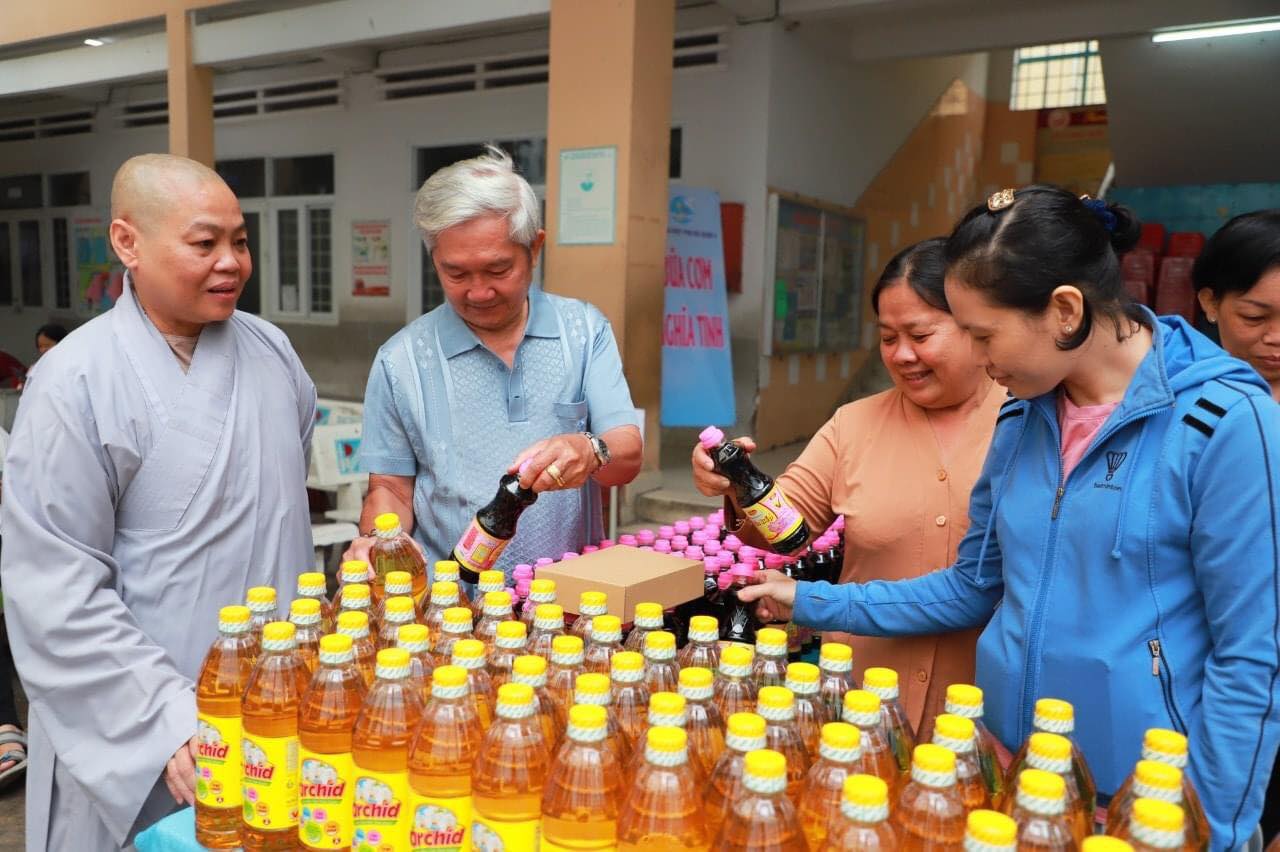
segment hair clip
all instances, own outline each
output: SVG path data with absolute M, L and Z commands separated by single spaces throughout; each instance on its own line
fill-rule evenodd
M 1109 233 L 1114 233 L 1118 223 L 1116 215 L 1109 209 L 1105 200 L 1092 198 L 1087 194 L 1081 196 L 1080 200 L 1087 210 L 1094 215 Z
M 989 196 L 987 203 L 988 211 L 995 212 L 1008 208 L 1014 203 L 1015 197 L 1015 191 L 1011 188 L 1005 188 Z

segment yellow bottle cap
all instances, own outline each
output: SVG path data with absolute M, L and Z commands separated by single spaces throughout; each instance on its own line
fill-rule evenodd
M 846 662 L 852 660 L 852 651 L 851 647 L 845 644 L 837 642 L 823 642 L 820 648 L 820 660 L 825 660 L 835 662 Z
M 456 660 L 471 660 L 485 657 L 485 648 L 483 642 L 473 639 L 463 639 L 458 641 L 453 645 L 452 652 L 452 658 Z
M 581 637 L 570 635 L 562 635 L 553 637 L 552 644 L 552 654 L 563 657 L 571 657 L 580 656 L 583 652 L 583 641 Z
M 679 686 L 689 689 L 704 689 L 713 685 L 714 677 L 710 670 L 702 667 L 689 667 L 681 670 L 679 674 Z
M 689 630 L 691 634 L 694 633 L 709 634 L 713 632 L 718 633 L 718 622 L 714 617 L 701 615 L 691 617 L 689 624 Z
M 647 733 L 646 742 L 648 748 L 658 752 L 673 753 L 685 750 L 687 745 L 687 734 L 683 729 L 675 727 L 659 726 L 650 728 Z
M 443 623 L 446 624 L 458 625 L 465 624 L 469 627 L 471 623 L 472 616 L 471 609 L 464 607 L 450 607 L 445 610 L 443 614 Z
M 424 625 L 415 623 L 401 625 L 397 630 L 396 635 L 398 645 L 416 647 L 429 645 L 430 635 L 428 628 Z M 421 650 L 427 650 L 424 646 Z
M 776 654 L 780 652 L 785 653 L 787 645 L 787 636 L 785 631 L 775 628 L 762 628 L 757 633 L 755 646 L 762 653 Z
M 1182 771 L 1178 768 L 1167 764 L 1149 760 L 1140 760 L 1136 765 L 1134 773 L 1135 781 L 1154 789 L 1168 791 L 1181 791 L 1183 776 Z
M 291 616 L 318 616 L 320 613 L 320 602 L 314 598 L 296 598 L 291 602 L 290 609 Z
M 343 634 L 328 634 L 321 637 L 319 643 L 319 648 L 320 652 L 325 654 L 340 655 L 344 654 L 352 649 L 353 643 L 351 636 Z
M 1155 831 L 1172 832 L 1178 832 L 1183 830 L 1185 817 L 1183 809 L 1178 805 L 1149 798 L 1139 798 L 1133 804 L 1133 820 L 1138 824 Z
M 727 722 L 727 733 L 738 738 L 748 739 L 761 737 L 765 736 L 766 726 L 764 718 L 754 713 L 741 712 L 731 714 Z
M 845 750 L 855 750 L 860 746 L 861 732 L 858 728 L 850 724 L 842 722 L 831 722 L 823 725 L 821 731 L 821 743 L 831 749 Z
M 389 571 L 385 577 L 385 587 L 389 590 L 394 589 L 401 590 L 401 593 L 407 594 L 412 587 L 412 576 L 409 572 L 403 571 Z
M 757 701 L 758 706 L 762 709 L 771 709 L 784 710 L 790 708 L 794 705 L 794 696 L 791 690 L 778 686 L 766 686 L 759 689 Z
M 401 525 L 399 516 L 395 513 L 383 513 L 376 516 L 374 520 L 374 524 L 376 529 L 381 532 L 389 532 L 395 529 Z
M 535 609 L 535 618 L 537 621 L 550 622 L 563 622 L 563 608 L 557 604 L 538 604 Z
M 575 683 L 575 692 L 581 693 L 585 695 L 599 695 L 608 694 L 611 688 L 610 681 L 605 675 L 598 673 L 585 673 L 577 676 Z
M 371 599 L 371 589 L 366 583 L 350 583 L 343 588 L 341 599 L 343 608 L 356 608 L 368 606 Z
M 661 605 L 651 602 L 641 602 L 636 605 L 635 610 L 635 620 L 638 622 L 643 619 L 648 620 L 661 620 L 663 613 Z
M 896 670 L 880 667 L 870 667 L 864 671 L 863 683 L 864 689 L 872 688 L 881 689 L 896 689 L 900 683 Z
M 971 719 L 951 714 L 939 714 L 935 720 L 935 733 L 948 739 L 962 741 L 971 741 L 975 734 L 975 727 Z
M 865 690 L 850 690 L 844 695 L 843 706 L 846 711 L 861 714 L 879 714 L 881 707 L 881 700 L 878 696 Z
M 509 609 L 512 605 L 510 592 L 504 591 L 490 591 L 485 593 L 483 600 L 485 610 L 502 610 Z
M 1084 838 L 1080 848 L 1081 852 L 1133 852 L 1132 846 L 1122 839 L 1099 835 Z
M 967 819 L 967 834 L 981 843 L 998 847 L 1013 847 L 1017 841 L 1017 824 L 1008 816 L 991 810 L 977 809 L 969 813 Z
M 926 772 L 937 773 L 954 773 L 956 760 L 955 753 L 943 747 L 932 744 L 917 745 L 913 753 L 913 764 Z
M 251 612 L 247 606 L 237 605 L 223 606 L 219 611 L 219 621 L 231 624 L 242 624 L 251 621 Z
M 438 581 L 431 584 L 431 599 L 435 601 L 458 600 L 458 586 L 456 582 L 450 581 Z
M 685 713 L 686 707 L 686 701 L 684 697 L 676 693 L 668 692 L 656 692 L 651 695 L 649 703 L 649 715 L 656 715 L 677 716 Z
M 786 759 L 780 752 L 768 749 L 760 749 L 746 753 L 744 764 L 744 773 L 760 778 L 769 779 L 785 777 L 786 773 Z
M 295 635 L 296 629 L 292 623 L 279 621 L 267 623 L 263 628 L 263 641 L 267 643 L 280 642 L 287 642 L 293 640 Z
M 663 651 L 670 650 L 674 651 L 676 644 L 674 635 L 666 631 L 652 631 L 645 635 L 645 651 Z
M 867 807 L 877 807 L 888 804 L 888 786 L 881 778 L 864 774 L 854 774 L 846 777 L 843 783 L 843 799 L 852 804 Z
M 1188 742 L 1185 736 L 1172 730 L 1156 728 L 1152 728 L 1145 732 L 1143 745 L 1145 749 L 1157 754 L 1175 756 L 1185 756 L 1188 752 Z
M 513 665 L 513 673 L 519 675 L 535 678 L 545 673 L 547 669 L 547 662 L 543 657 L 535 655 L 522 655 L 515 658 Z
M 1065 780 L 1061 775 L 1036 769 L 1025 769 L 1018 775 L 1018 789 L 1027 795 L 1042 799 L 1056 801 L 1065 798 Z
M 607 614 L 594 617 L 591 625 L 593 634 L 607 635 L 621 632 L 621 621 L 619 617 Z
M 1070 759 L 1072 752 L 1071 742 L 1061 735 L 1043 732 L 1032 733 L 1029 739 L 1028 751 L 1046 759 L 1058 761 Z
M 952 684 L 947 687 L 946 694 L 946 701 L 962 707 L 982 707 L 984 699 L 983 691 L 978 687 L 967 684 Z
M 439 560 L 434 563 L 434 571 L 433 576 L 451 581 L 455 581 L 459 575 L 459 564 L 453 560 Z
M 597 591 L 585 591 L 580 594 L 580 608 L 584 609 L 594 607 L 607 607 L 607 594 Z
M 343 582 L 363 582 L 369 575 L 369 564 L 363 560 L 349 560 L 341 563 L 340 571 Z
M 611 659 L 611 670 L 628 672 L 643 671 L 644 667 L 644 657 L 639 653 L 628 651 L 614 653 Z
M 326 583 L 324 574 L 319 572 L 305 572 L 298 575 L 297 587 L 299 594 L 308 593 L 312 594 L 317 593 L 324 594 L 326 587 Z
M 794 662 L 787 665 L 786 676 L 787 680 L 802 684 L 816 684 L 820 677 L 820 670 L 816 665 L 805 662 Z
M 525 639 L 527 631 L 527 625 L 520 621 L 504 621 L 498 623 L 496 630 L 496 637 L 502 639 Z
M 480 572 L 477 584 L 478 588 L 494 589 L 494 587 L 501 588 L 506 580 L 503 571 L 491 570 L 487 570 Z
M 569 724 L 574 727 L 585 729 L 596 729 L 604 727 L 607 723 L 607 711 L 603 706 L 595 705 L 575 704 L 570 707 L 569 714 Z
M 247 589 L 246 600 L 250 605 L 257 604 L 274 604 L 276 601 L 276 592 L 273 587 L 265 586 L 258 586 Z
M 447 665 L 436 668 L 432 674 L 432 682 L 443 687 L 459 687 L 466 683 L 467 679 L 467 671 L 461 667 L 450 665 Z
M 530 705 L 533 701 L 534 695 L 532 687 L 526 684 L 508 682 L 499 687 L 497 695 L 497 703 L 516 707 Z
M 340 631 L 348 632 L 349 635 L 362 636 L 368 636 L 369 621 L 368 614 L 362 611 L 347 611 L 338 615 L 337 626 Z
M 1062 700 L 1050 698 L 1043 698 L 1036 701 L 1034 713 L 1036 717 L 1053 722 L 1068 723 L 1074 723 L 1074 708 L 1070 703 Z
M 530 584 L 530 593 L 538 595 L 554 595 L 556 591 L 556 585 L 554 581 L 550 579 L 539 578 L 533 580 Z
M 720 660 L 722 666 L 740 667 L 749 666 L 753 663 L 754 655 L 752 649 L 746 646 L 737 644 L 732 644 L 723 649 Z
M 378 651 L 376 655 L 376 667 L 386 669 L 399 669 L 407 667 L 410 661 L 410 656 L 408 652 L 401 648 L 385 648 Z
M 412 616 L 415 610 L 414 602 L 411 597 L 405 596 L 394 596 L 386 599 L 385 607 L 386 613 L 392 613 Z

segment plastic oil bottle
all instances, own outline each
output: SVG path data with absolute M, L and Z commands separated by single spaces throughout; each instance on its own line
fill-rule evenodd
M 645 681 L 650 693 L 665 692 L 675 692 L 678 686 L 679 671 L 676 661 L 676 640 L 673 634 L 664 630 L 654 630 L 646 634 L 643 650 L 645 665 Z
M 429 629 L 433 646 L 439 643 L 443 628 L 444 612 L 449 609 L 461 606 L 457 582 L 449 581 L 432 582 L 430 599 L 423 616 L 423 622 Z
M 611 683 L 613 707 L 622 733 L 630 752 L 642 749 L 644 733 L 647 728 L 647 714 L 650 695 L 644 680 L 644 659 L 639 653 L 628 651 L 621 651 L 614 654 L 611 661 Z
M 750 752 L 745 756 L 742 794 L 732 805 L 713 845 L 718 852 L 807 852 L 808 848 L 794 804 L 786 793 L 788 784 L 787 760 L 774 750 L 764 749 Z
M 434 662 L 430 650 L 429 630 L 424 625 L 417 623 L 401 625 L 397 633 L 396 647 L 406 650 L 410 656 L 410 682 L 419 693 L 423 705 L 430 699 L 430 686 L 434 669 Z
M 753 652 L 750 647 L 741 645 L 729 645 L 722 650 L 718 672 L 715 684 L 715 699 L 722 717 L 727 718 L 738 712 L 754 712 L 758 688 L 752 676 L 752 666 Z
M 471 771 L 479 751 L 481 736 L 480 721 L 469 695 L 466 672 L 456 666 L 444 666 L 435 670 L 431 686 L 431 697 L 423 709 L 421 720 L 410 746 L 408 763 L 412 820 L 409 848 L 415 851 L 433 849 L 470 849 L 472 819 L 471 786 Z
M 554 637 L 552 641 L 548 672 L 548 689 L 553 699 L 559 706 L 563 715 L 567 715 L 569 709 L 574 702 L 573 695 L 577 676 L 583 672 L 584 652 L 582 639 L 576 636 L 567 635 Z
M 766 627 L 756 632 L 755 655 L 752 667 L 752 677 L 758 687 L 771 686 L 784 686 L 786 678 L 788 643 L 786 632 L 778 628 Z
M 845 778 L 841 808 L 842 820 L 830 836 L 830 843 L 825 847 L 818 846 L 811 848 L 833 850 L 840 852 L 891 852 L 899 848 L 898 837 L 889 820 L 888 787 L 882 780 L 874 776 L 858 774 Z
M 804 518 L 770 476 L 759 470 L 751 461 L 748 453 L 737 443 L 726 441 L 723 431 L 710 425 L 700 433 L 699 441 L 711 457 L 717 472 L 729 479 L 733 486 L 737 500 L 747 518 L 772 549 L 780 553 L 790 553 L 802 547 L 809 539 L 809 528 Z
M 970 719 L 974 723 L 977 753 L 983 779 L 993 806 L 998 807 L 1003 800 L 1004 790 L 1004 774 L 999 761 L 995 738 L 983 722 L 984 710 L 984 695 L 980 688 L 967 684 L 952 684 L 947 687 L 944 712 Z
M 712 771 L 704 791 L 708 830 L 712 837 L 716 837 L 731 807 L 741 797 L 745 758 L 748 753 L 766 748 L 766 724 L 764 719 L 755 713 L 741 712 L 728 717 L 724 751 Z
M 333 632 L 335 625 L 335 611 L 327 596 L 327 587 L 324 573 L 319 572 L 305 572 L 298 575 L 295 598 L 313 598 L 320 604 L 322 624 L 321 629 L 322 635 Z
M 493 646 L 488 657 L 487 669 L 495 690 L 511 679 L 512 666 L 516 658 L 525 653 L 527 644 L 526 625 L 520 621 L 504 621 L 497 624 Z
M 354 769 L 352 754 L 352 732 L 365 696 L 366 687 L 355 661 L 351 637 L 340 634 L 329 634 L 321 638 L 317 668 L 303 697 L 298 719 L 300 750 L 300 819 L 297 838 L 307 850 L 349 850 L 353 841 Z
M 714 673 L 718 669 L 720 653 L 718 641 L 719 637 L 719 625 L 714 617 L 706 615 L 695 615 L 689 619 L 688 643 L 679 651 L 677 661 L 681 669 L 692 667 L 704 668 Z
M 636 605 L 634 615 L 633 628 L 628 635 L 624 646 L 624 650 L 642 652 L 645 646 L 645 638 L 650 632 L 663 630 L 663 611 L 661 605 L 651 602 L 641 602 Z
M 757 713 L 766 720 L 766 737 L 767 747 L 782 754 L 786 760 L 787 767 L 788 794 L 797 808 L 811 761 L 809 753 L 805 745 L 796 720 L 794 696 L 787 688 L 779 686 L 765 686 L 760 689 L 757 702 Z
M 537 604 L 536 610 L 529 610 L 534 615 L 527 623 L 530 628 L 528 643 L 529 652 L 550 660 L 552 653 L 552 645 L 556 637 L 565 635 L 563 608 L 556 603 Z
M 548 752 L 536 714 L 532 688 L 525 684 L 506 683 L 498 691 L 497 718 L 486 734 L 473 768 L 472 777 L 474 817 L 472 845 L 477 849 L 509 849 L 532 850 L 538 848 L 541 805 L 548 767 Z
M 1072 744 L 1063 736 L 1042 731 L 1033 734 L 1027 740 L 1025 757 L 1022 763 L 1023 769 L 1032 768 L 1061 775 L 1065 783 L 1065 811 L 1078 844 L 1093 831 L 1094 802 L 1092 798 L 1086 798 L 1079 785 L 1078 777 L 1073 769 Z M 1000 810 L 1007 813 L 1011 812 L 1017 797 L 1008 794 L 1008 789 L 1017 789 L 1007 787 L 1005 801 Z M 1017 776 L 1011 775 L 1006 777 L 1006 785 Z
M 390 648 L 378 651 L 375 681 L 368 691 L 355 723 L 352 738 L 352 754 L 355 767 L 354 844 L 358 850 L 367 845 L 377 849 L 384 844 L 393 849 L 408 848 L 411 821 L 408 770 L 409 747 L 423 709 L 417 692 L 409 683 L 409 654 L 402 649 Z
M 438 641 L 434 641 L 434 649 L 436 667 L 451 664 L 454 645 L 460 641 L 475 638 L 472 632 L 472 614 L 469 608 L 461 606 L 445 609 L 441 626 L 441 631 Z
M 364 583 L 351 583 L 340 589 L 341 597 L 338 606 L 339 617 L 345 612 L 359 612 L 365 614 L 368 619 L 371 631 L 376 631 L 377 625 L 374 621 L 374 613 L 371 587 Z
M 484 599 L 489 593 L 505 591 L 505 576 L 502 571 L 494 570 L 487 570 L 479 573 L 479 578 L 476 585 L 476 598 L 472 604 L 474 618 L 478 625 L 484 614 Z
M 913 753 L 912 775 L 902 792 L 893 819 L 904 850 L 930 850 L 934 852 L 962 852 L 966 826 L 966 811 L 956 784 L 955 754 L 944 747 L 932 744 L 924 744 L 916 747 Z
M 889 740 L 879 697 L 865 690 L 851 690 L 845 693 L 843 720 L 857 727 L 861 733 L 861 746 L 866 773 L 879 777 L 889 785 L 891 809 L 895 808 L 904 782 Z
M 911 769 L 913 752 L 915 745 L 915 734 L 899 698 L 899 681 L 897 672 L 891 669 L 880 667 L 872 667 L 865 670 L 863 678 L 863 689 L 879 696 L 888 734 L 900 770 L 905 776 Z
M 618 851 L 624 852 L 652 849 L 706 849 L 709 838 L 695 774 L 688 762 L 687 738 L 683 729 L 672 727 L 653 727 L 647 732 L 644 742 L 644 756 L 621 806 L 618 819 Z
M 940 714 L 936 717 L 933 738 L 933 742 L 952 751 L 956 757 L 957 788 L 967 810 L 990 809 L 991 801 L 982 775 L 982 771 L 976 748 L 976 737 L 974 723 L 966 718 L 950 714 Z
M 697 767 L 701 778 L 708 779 L 724 749 L 724 722 L 714 701 L 713 675 L 709 669 L 698 667 L 689 667 L 681 670 L 677 692 L 685 699 L 686 728 L 690 761 Z
M 338 576 L 339 585 L 332 602 L 332 606 L 336 617 L 341 610 L 341 605 L 347 586 L 360 584 L 367 585 L 371 574 L 371 570 L 368 563 L 362 560 L 348 560 L 341 563 Z
M 1033 732 L 1053 733 L 1067 739 L 1071 747 L 1071 771 L 1075 781 L 1068 780 L 1069 793 L 1072 786 L 1078 791 L 1081 802 L 1085 803 L 1092 819 L 1092 811 L 1096 797 L 1096 787 L 1093 777 L 1082 752 L 1072 738 L 1075 726 L 1074 707 L 1068 702 L 1051 698 L 1043 698 L 1036 701 L 1033 718 Z M 1006 799 L 1014 788 L 1013 782 L 1022 769 L 1032 764 L 1028 760 L 1028 751 L 1030 747 L 1030 737 L 1010 764 L 1006 777 Z M 1044 768 L 1039 765 L 1032 768 Z
M 844 694 L 855 687 L 852 672 L 852 649 L 848 645 L 837 642 L 823 642 L 820 648 L 818 665 L 820 670 L 819 695 L 828 712 L 829 718 L 836 720 L 842 718 Z
M 564 732 L 566 718 L 549 692 L 547 684 L 547 663 L 544 658 L 534 655 L 525 654 L 514 658 L 510 681 L 527 685 L 533 689 L 535 712 L 541 726 L 549 754 L 549 759 L 553 757 L 561 743 Z
M 529 588 L 529 595 L 521 614 L 521 618 L 531 630 L 531 636 L 535 623 L 536 613 L 539 606 L 556 604 L 556 583 L 550 579 L 539 578 L 531 581 Z M 563 622 L 560 629 L 563 630 Z
M 784 686 L 793 693 L 795 705 L 796 724 L 810 756 L 817 754 L 823 725 L 836 719 L 828 716 L 826 706 L 821 700 L 819 694 L 819 681 L 820 673 L 818 667 L 810 663 L 802 662 L 793 662 L 788 664 Z
M 1013 852 L 1024 847 L 1019 838 L 1016 824 L 1006 815 L 986 809 L 976 809 L 967 814 L 963 847 L 966 852 Z
M 376 647 L 370 635 L 368 617 L 365 612 L 349 611 L 339 615 L 337 622 L 337 633 L 351 636 L 357 665 L 367 686 L 372 684 L 376 657 Z
M 687 716 L 685 699 L 677 693 L 667 692 L 651 693 L 646 720 L 647 726 L 644 735 L 637 742 L 627 773 L 630 777 L 634 777 L 644 763 L 645 751 L 643 744 L 649 730 L 655 727 L 669 727 L 678 728 L 686 732 Z M 707 776 L 701 773 L 691 754 L 688 754 L 689 767 L 693 775 L 695 784 L 700 787 L 706 782 Z
M 549 769 L 541 803 L 543 849 L 610 850 L 616 848 L 618 815 L 622 794 L 623 773 L 614 750 L 607 746 L 607 712 L 603 706 L 579 704 L 571 707 L 563 747 L 557 751 Z
M 1125 841 L 1118 838 L 1102 835 L 1094 835 L 1086 839 L 1080 847 L 1081 852 L 1133 852 L 1133 847 Z
M 475 638 L 483 642 L 485 646 L 487 655 L 492 653 L 497 635 L 497 626 L 501 623 L 513 620 L 511 594 L 505 590 L 486 593 L 484 597 L 483 614 L 474 630 Z
M 461 568 L 457 562 L 452 560 L 440 560 L 434 563 L 433 578 L 434 582 L 452 582 L 458 588 L 459 600 L 455 605 L 464 606 L 470 608 L 471 603 L 466 592 L 460 585 Z
M 198 741 L 196 768 L 195 824 L 197 841 L 207 848 L 234 848 L 240 846 L 242 795 L 240 779 L 242 727 L 240 699 L 254 666 L 259 645 L 253 636 L 250 610 L 244 606 L 226 606 L 219 611 L 218 635 L 205 658 L 196 686 Z
M 1118 833 L 1119 838 L 1130 843 L 1135 852 L 1160 852 L 1182 849 L 1185 843 L 1185 814 L 1181 807 L 1171 803 L 1149 798 L 1140 798 L 1134 802 L 1129 824 Z
M 1196 848 L 1205 848 L 1208 844 L 1210 833 L 1207 820 L 1197 792 L 1185 772 L 1188 761 L 1188 742 L 1185 736 L 1172 730 L 1153 728 L 1147 730 L 1144 735 L 1141 757 L 1145 760 L 1166 764 L 1182 771 L 1182 797 L 1179 803 L 1187 817 L 1186 826 L 1187 843 Z M 1136 772 L 1123 783 L 1112 799 L 1112 805 L 1108 810 L 1108 833 L 1114 834 L 1124 823 L 1119 814 L 1117 806 L 1131 798 L 1130 792 L 1136 780 Z M 1112 815 L 1116 815 L 1116 823 L 1112 823 Z
M 621 622 L 617 616 L 605 614 L 592 618 L 590 641 L 586 644 L 584 667 L 587 672 L 609 674 L 613 655 L 623 650 Z
M 1029 852 L 1072 852 L 1078 848 L 1078 841 L 1066 814 L 1065 781 L 1060 775 L 1027 768 L 1020 774 L 1013 808 L 1010 815 L 1017 828 L 1018 847 Z
M 579 597 L 578 618 L 572 623 L 571 634 L 583 638 L 584 644 L 588 643 L 592 635 L 593 621 L 595 617 L 607 614 L 607 597 L 605 593 L 597 591 L 583 591 Z
M 466 670 L 471 699 L 475 704 L 482 731 L 487 731 L 495 717 L 496 690 L 487 671 L 483 644 L 477 639 L 461 639 L 454 644 L 450 664 Z
M 862 756 L 860 731 L 851 724 L 840 722 L 833 722 L 825 725 L 822 730 L 817 760 L 812 765 L 806 777 L 799 807 L 799 812 L 804 833 L 812 849 L 821 849 L 829 836 L 836 832 L 843 823 L 843 794 L 846 779 L 860 773 Z
M 618 764 L 625 772 L 630 763 L 632 756 L 630 745 L 622 731 L 612 704 L 610 681 L 606 676 L 598 673 L 583 673 L 575 679 L 574 703 L 605 707 L 607 726 L 606 739 L 606 747 L 614 751 L 618 759 Z
M 295 625 L 295 640 L 299 654 L 303 661 L 309 675 L 314 671 L 318 661 L 319 647 L 319 640 L 321 636 L 322 620 L 319 602 L 311 598 L 296 598 L 290 605 L 289 621 Z
M 378 650 L 396 647 L 399 629 L 403 626 L 415 623 L 416 615 L 413 599 L 407 596 L 384 597 L 383 604 L 383 617 L 379 624 L 377 643 Z
M 286 622 L 271 622 L 263 627 L 262 652 L 249 678 L 241 703 L 243 734 L 241 761 L 242 818 L 241 841 L 246 852 L 271 852 L 296 849 L 299 818 L 299 767 L 298 710 L 308 683 L 306 669 L 296 651 L 293 624 Z
M 276 591 L 272 586 L 257 586 L 248 589 L 246 595 L 246 604 L 251 613 L 252 632 L 256 642 L 261 642 L 262 631 L 266 624 L 279 619 Z
M 402 529 L 399 516 L 394 513 L 384 513 L 375 517 L 374 543 L 369 554 L 375 576 L 372 581 L 376 596 L 380 601 L 388 572 L 403 571 L 409 573 L 412 579 L 412 597 L 420 603 L 426 595 L 427 583 L 425 560 L 406 532 Z
M 391 571 L 386 576 L 382 599 L 374 605 L 374 623 L 381 625 L 386 621 L 386 608 L 388 600 L 395 597 L 409 597 L 412 605 L 413 621 L 421 621 L 423 617 L 423 610 L 412 596 L 413 589 L 411 576 L 407 572 L 401 571 Z M 423 594 L 424 600 L 428 596 Z
M 1136 765 L 1127 787 L 1122 788 L 1123 796 L 1117 794 L 1108 808 L 1107 831 L 1119 835 L 1131 822 L 1134 803 L 1141 798 L 1155 799 L 1178 805 L 1186 812 L 1183 793 L 1184 775 L 1181 769 L 1171 765 L 1154 761 L 1140 760 Z M 1188 834 L 1186 846 L 1188 850 L 1207 848 L 1207 843 L 1196 844 L 1189 835 L 1190 822 L 1184 823 L 1184 833 Z

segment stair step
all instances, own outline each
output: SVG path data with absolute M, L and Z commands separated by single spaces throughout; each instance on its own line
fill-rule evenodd
M 691 489 L 681 489 L 659 488 L 642 494 L 635 498 L 634 509 L 637 518 L 653 524 L 667 524 L 696 515 L 706 515 L 724 506 L 720 498 L 709 498 Z

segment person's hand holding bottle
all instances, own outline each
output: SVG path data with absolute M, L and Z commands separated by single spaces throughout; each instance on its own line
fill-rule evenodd
M 738 598 L 745 603 L 756 602 L 756 615 L 760 622 L 765 624 L 790 621 L 795 600 L 797 582 L 776 570 L 770 569 L 758 573 L 754 582 L 738 590 Z
M 715 464 L 710 454 L 701 442 L 696 442 L 692 454 L 692 467 L 694 483 L 698 491 L 707 497 L 728 497 L 736 503 L 734 488 L 729 479 L 715 471 Z M 743 436 L 733 440 L 748 453 L 755 452 L 757 445 L 751 437 Z

